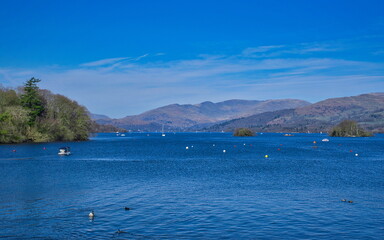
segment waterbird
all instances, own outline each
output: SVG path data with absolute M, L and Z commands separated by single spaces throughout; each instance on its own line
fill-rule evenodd
M 94 211 L 91 211 L 88 216 L 91 218 L 93 218 L 95 216 Z
M 117 234 L 126 233 L 126 232 L 119 229 L 116 231 Z
M 346 202 L 348 200 L 344 199 L 341 199 L 342 202 Z
M 351 200 L 349 200 L 348 203 L 353 203 L 353 201 Z
M 123 208 L 127 211 L 132 209 L 131 208 L 127 207 Z

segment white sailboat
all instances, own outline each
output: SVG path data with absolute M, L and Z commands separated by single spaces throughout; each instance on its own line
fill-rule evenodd
M 164 132 L 164 123 L 162 126 L 162 137 L 166 136 Z

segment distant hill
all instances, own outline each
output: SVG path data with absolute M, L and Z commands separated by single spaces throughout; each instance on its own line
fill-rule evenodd
M 280 100 L 267 100 L 263 101 L 253 100 L 230 100 L 216 103 L 210 102 L 205 102 L 198 104 L 186 104 L 182 105 L 178 104 L 174 104 L 151 110 L 135 116 L 129 116 L 119 119 L 101 119 L 95 120 L 100 124 L 108 124 L 134 131 L 160 131 L 164 127 L 166 131 L 171 130 L 180 131 L 194 129 L 200 129 L 216 123 L 226 121 L 235 118 L 244 117 L 265 112 L 306 106 L 311 104 L 305 101 L 294 99 L 284 99 Z
M 111 118 L 105 115 L 97 114 L 89 113 L 89 117 L 90 116 L 92 120 L 106 120 L 111 119 Z
M 356 96 L 329 99 L 310 105 L 293 109 L 289 109 L 267 112 L 220 123 L 205 129 L 209 131 L 232 131 L 236 128 L 241 127 L 246 127 L 259 132 L 313 132 L 328 131 L 331 127 L 336 125 L 343 120 L 354 120 L 367 130 L 377 132 L 384 132 L 384 93 L 373 93 Z

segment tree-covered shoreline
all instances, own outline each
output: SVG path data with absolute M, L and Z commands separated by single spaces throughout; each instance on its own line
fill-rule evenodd
M 41 80 L 32 78 L 25 83 L 24 87 L 20 87 L 16 89 L 0 88 L 0 143 L 46 142 L 61 141 L 82 141 L 87 140 L 91 130 L 92 122 L 87 109 L 76 102 L 62 95 L 54 94 L 48 90 L 39 89 L 37 84 Z

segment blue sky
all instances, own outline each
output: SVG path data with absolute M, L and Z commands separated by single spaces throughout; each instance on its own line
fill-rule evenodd
M 40 87 L 65 95 L 86 106 L 91 112 L 116 117 L 137 114 L 161 106 L 174 103 L 197 103 L 208 100 L 214 102 L 232 99 L 251 99 L 256 100 L 290 98 L 296 98 L 314 102 L 332 97 L 349 96 L 372 92 L 384 92 L 384 0 L 338 1 L 277 0 L 251 1 L 242 0 L 232 1 L 148 1 L 40 1 L 0 0 L 0 84 L 5 87 L 17 87 L 33 76 L 41 79 Z

